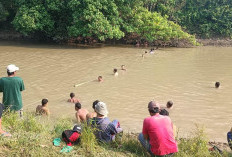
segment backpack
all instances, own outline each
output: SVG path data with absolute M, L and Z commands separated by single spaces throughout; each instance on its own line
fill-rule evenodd
M 72 144 L 78 144 L 80 142 L 81 128 L 82 127 L 80 127 L 76 125 L 75 125 L 73 129 L 74 130 L 67 130 L 63 131 L 62 135 L 62 139 L 65 141 L 68 146 L 72 146 Z

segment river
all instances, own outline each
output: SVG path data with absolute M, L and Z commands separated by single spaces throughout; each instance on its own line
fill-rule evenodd
M 24 110 L 34 111 L 43 98 L 49 99 L 49 107 L 53 118 L 64 117 L 70 117 L 74 120 L 74 105 L 66 102 L 69 97 L 70 92 L 74 92 L 81 101 L 82 106 L 92 112 L 92 102 L 97 99 L 106 103 L 108 107 L 110 120 L 118 119 L 126 132 L 140 132 L 142 128 L 143 119 L 148 116 L 147 105 L 150 100 L 155 100 L 164 106 L 168 100 L 174 101 L 174 107 L 170 113 L 170 117 L 179 130 L 179 137 L 188 137 L 195 128 L 195 124 L 204 125 L 206 129 L 205 130 L 211 140 L 226 142 L 226 134 L 232 126 L 230 119 L 232 115 L 232 101 L 231 97 L 232 89 L 232 72 L 231 68 L 232 52 L 232 47 L 207 47 L 185 48 L 161 48 L 153 54 L 148 54 L 143 58 L 141 57 L 142 53 L 150 48 L 140 48 L 124 46 L 81 47 L 37 44 L 31 44 L 0 41 L 0 77 L 6 76 L 6 66 L 9 64 L 15 64 L 21 69 L 17 72 L 17 76 L 23 77 L 26 89 L 23 93 L 23 98 Z M 113 68 L 119 68 L 123 64 L 127 67 L 127 72 L 119 70 L 119 77 L 113 76 Z M 103 76 L 103 82 L 99 84 L 96 80 L 99 75 Z M 221 84 L 219 89 L 214 88 L 214 84 L 218 80 Z M 75 88 L 75 84 L 81 84 Z

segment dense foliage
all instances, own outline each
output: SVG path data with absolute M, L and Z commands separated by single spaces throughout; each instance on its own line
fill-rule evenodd
M 191 33 L 197 34 L 200 37 L 232 37 L 232 0 L 186 0 L 186 4 L 182 9 L 177 12 L 176 13 L 176 17 L 178 20 L 179 24 L 183 26 Z
M 183 31 L 180 25 L 191 34 L 195 34 L 199 37 L 231 37 L 232 27 L 232 0 L 6 0 L 0 0 L 0 29 L 14 29 L 27 36 L 42 37 L 47 39 L 51 39 L 56 41 L 72 39 L 103 41 L 110 39 L 127 39 L 132 36 L 137 38 L 132 39 L 137 42 L 148 42 L 152 43 L 158 40 L 169 42 L 175 40 L 183 39 L 195 45 L 195 38 Z
M 163 15 L 167 15 L 169 20 L 175 21 L 187 30 L 190 34 L 195 34 L 199 37 L 205 38 L 216 37 L 227 37 L 232 38 L 232 0 L 144 0 L 144 6 L 150 10 L 150 11 L 159 12 Z

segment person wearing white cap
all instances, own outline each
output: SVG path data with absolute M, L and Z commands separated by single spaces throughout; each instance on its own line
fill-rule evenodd
M 115 135 L 118 133 L 122 132 L 122 128 L 120 127 L 120 123 L 116 120 L 115 120 L 111 122 L 107 116 L 108 112 L 106 104 L 103 102 L 98 102 L 95 107 L 95 110 L 98 116 L 88 120 L 88 125 L 89 123 L 93 126 L 91 127 L 96 127 L 97 129 L 95 133 L 96 138 L 100 141 L 103 142 L 110 142 L 114 140 L 115 140 Z
M 159 114 L 160 110 L 160 105 L 154 101 L 152 101 L 148 103 L 148 109 L 150 116 L 144 119 L 142 133 L 139 134 L 138 138 L 143 147 L 145 147 L 147 151 L 152 155 L 150 156 L 164 156 L 166 157 L 171 156 L 178 151 L 177 143 L 175 140 L 173 129 L 173 125 L 169 116 L 164 116 Z
M 10 108 L 11 111 L 18 111 L 20 115 L 21 117 L 22 115 L 22 106 L 23 108 L 21 92 L 22 91 L 25 89 L 23 80 L 19 77 L 16 76 L 16 71 L 17 71 L 20 69 L 13 64 L 11 64 L 7 66 L 7 71 L 8 77 L 2 77 L 0 80 L 0 92 L 3 92 L 3 98 L 2 103 L 3 103 L 5 108 Z

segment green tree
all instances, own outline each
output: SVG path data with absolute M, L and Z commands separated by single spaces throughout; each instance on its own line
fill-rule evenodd
M 6 21 L 6 19 L 9 14 L 8 12 L 4 7 L 0 1 L 0 21 Z
M 117 5 L 115 4 L 113 0 L 72 0 L 69 2 L 69 6 L 73 12 L 72 16 L 73 20 L 72 24 L 69 28 L 68 26 L 69 36 L 74 36 L 91 37 L 96 38 L 102 41 L 106 39 L 112 39 L 114 38 L 119 39 L 124 36 L 124 31 L 123 33 L 120 29 L 120 19 Z
M 231 37 L 232 35 L 232 0 L 186 0 L 186 5 L 180 10 L 176 13 L 176 16 L 180 25 L 184 27 L 191 33 L 196 34 L 201 37 L 207 37 L 205 38 L 214 37 Z

